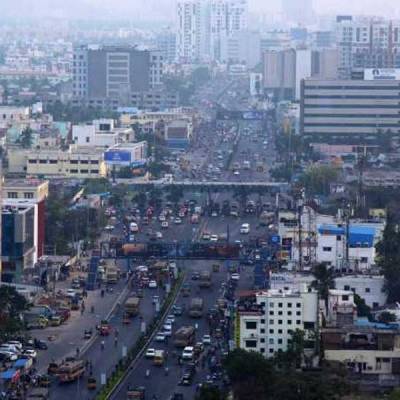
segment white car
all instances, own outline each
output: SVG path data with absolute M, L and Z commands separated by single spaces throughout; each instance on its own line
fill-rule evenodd
M 240 232 L 242 234 L 249 234 L 250 232 L 250 225 L 248 223 L 244 223 L 241 225 Z
M 234 173 L 235 176 L 239 176 L 240 174 L 241 173 L 237 170 L 235 170 Z
M 166 221 L 166 219 L 165 215 L 161 214 L 159 217 L 159 221 L 162 222 Z
M 202 239 L 205 240 L 210 240 L 210 234 L 205 232 L 205 233 L 202 234 Z
M 0 352 L 10 352 L 16 354 L 20 353 L 16 346 L 8 344 L 2 344 L 0 347 Z
M 146 359 L 147 358 L 154 358 L 155 354 L 155 349 L 153 348 L 148 348 L 145 354 Z
M 217 242 L 218 240 L 218 235 L 211 235 L 210 237 L 210 241 L 213 242 Z
M 157 282 L 154 280 L 150 280 L 148 286 L 148 287 L 152 289 L 156 289 L 157 287 Z
M 205 345 L 211 345 L 211 336 L 209 335 L 203 335 L 202 342 Z
M 238 280 L 240 279 L 240 275 L 237 273 L 232 273 L 231 276 L 231 280 L 239 281 Z
M 162 232 L 157 231 L 156 234 L 156 238 L 158 239 L 162 239 L 163 237 L 163 236 Z
M 167 229 L 169 226 L 168 222 L 167 221 L 163 221 L 161 224 L 161 226 L 163 229 Z
M 172 325 L 170 324 L 164 324 L 163 329 L 163 334 L 166 336 L 171 337 L 172 335 Z
M 169 321 L 165 321 L 164 326 L 163 324 L 163 329 L 167 331 L 170 330 L 172 330 L 172 323 Z
M 175 224 L 181 224 L 182 222 L 181 218 L 175 218 L 174 221 Z
M 168 315 L 166 318 L 166 323 L 174 324 L 175 322 L 175 316 L 173 315 Z
M 163 332 L 159 332 L 155 337 L 155 341 L 158 342 L 165 342 L 166 338 L 166 336 Z
M 19 341 L 11 340 L 6 343 L 7 344 L 12 345 L 16 347 L 19 351 L 22 351 L 23 347 L 22 343 Z
M 184 348 L 182 354 L 182 359 L 185 360 L 192 360 L 194 355 L 194 348 L 192 346 L 188 346 Z
M 27 349 L 23 351 L 23 354 L 30 357 L 34 359 L 37 357 L 37 352 L 35 350 L 31 349 Z
M 0 350 L 0 354 L 11 361 L 16 361 L 18 359 L 18 355 L 12 352 L 4 350 Z
M 114 226 L 112 225 L 109 225 L 105 226 L 104 230 L 109 231 L 110 231 L 114 230 Z
M 74 298 L 76 295 L 76 291 L 73 289 L 67 289 L 66 294 L 67 297 Z

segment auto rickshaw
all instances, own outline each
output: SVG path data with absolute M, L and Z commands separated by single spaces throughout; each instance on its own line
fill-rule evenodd
M 99 331 L 101 336 L 108 336 L 110 334 L 111 330 L 111 328 L 107 320 L 102 320 L 99 327 Z
M 95 378 L 91 376 L 89 378 L 88 376 L 87 383 L 87 389 L 90 390 L 96 390 L 97 386 L 97 382 L 96 378 Z
M 122 323 L 127 325 L 131 323 L 131 321 L 130 317 L 128 313 L 125 313 L 123 314 Z
M 56 374 L 58 371 L 59 366 L 58 364 L 54 362 L 50 362 L 47 369 L 47 373 L 50 375 L 52 374 Z

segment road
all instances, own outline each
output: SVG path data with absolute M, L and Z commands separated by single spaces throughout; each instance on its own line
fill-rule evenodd
M 194 399 L 196 383 L 204 381 L 208 373 L 207 368 L 201 368 L 201 362 L 197 368 L 197 372 L 192 386 L 178 386 L 185 366 L 179 366 L 177 358 L 171 356 L 175 352 L 181 352 L 173 346 L 173 340 L 169 339 L 168 344 L 159 343 L 154 341 L 150 344 L 151 348 L 167 350 L 169 355 L 167 363 L 169 370 L 167 377 L 162 367 L 153 366 L 152 361 L 143 357 L 135 364 L 133 368 L 111 398 L 114 400 L 125 400 L 128 387 L 142 386 L 146 387 L 146 398 L 152 399 L 154 395 L 159 400 L 169 399 L 175 392 L 183 393 L 186 399 Z M 223 291 L 222 284 L 226 281 L 228 273 L 226 268 L 223 265 L 218 273 L 212 273 L 213 279 L 213 283 L 212 288 L 206 289 L 199 289 L 196 281 L 190 280 L 193 272 L 198 271 L 211 270 L 212 264 L 215 262 L 211 261 L 191 261 L 183 264 L 187 271 L 187 276 L 186 281 L 191 287 L 191 297 L 184 297 L 180 293 L 175 304 L 180 305 L 184 305 L 187 311 L 192 297 L 201 297 L 204 302 L 204 315 L 210 308 L 214 308 L 218 298 L 222 297 Z M 206 318 L 192 319 L 185 313 L 181 316 L 176 318 L 174 325 L 173 331 L 176 331 L 179 327 L 197 324 L 196 341 L 201 341 L 204 334 L 210 334 L 210 329 Z M 246 288 L 251 286 L 251 270 L 244 270 L 241 275 L 240 288 Z M 146 370 L 150 370 L 150 378 L 146 378 Z M 214 337 L 212 344 L 216 344 Z

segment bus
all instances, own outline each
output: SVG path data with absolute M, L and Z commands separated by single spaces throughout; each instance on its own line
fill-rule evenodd
M 73 360 L 62 363 L 58 369 L 57 374 L 58 378 L 61 383 L 72 382 L 80 378 L 84 374 L 85 370 L 85 365 L 83 360 Z
M 107 266 L 106 271 L 106 282 L 109 284 L 116 284 L 118 281 L 120 272 L 118 268 L 116 267 L 111 266 Z
M 182 327 L 178 329 L 175 333 L 174 338 L 174 343 L 175 347 L 184 347 L 192 345 L 195 343 L 195 330 L 193 326 L 182 326 Z
M 140 299 L 139 297 L 130 297 L 126 300 L 125 305 L 125 313 L 130 316 L 135 316 L 137 315 L 139 311 Z
M 199 282 L 199 287 L 204 288 L 209 288 L 211 285 L 211 273 L 208 271 L 203 271 L 200 273 Z
M 165 355 L 164 350 L 156 350 L 154 356 L 153 360 L 153 364 L 157 366 L 162 366 L 164 363 L 165 359 Z
M 203 299 L 201 298 L 193 298 L 191 301 L 189 311 L 189 316 L 193 318 L 201 318 L 203 314 Z

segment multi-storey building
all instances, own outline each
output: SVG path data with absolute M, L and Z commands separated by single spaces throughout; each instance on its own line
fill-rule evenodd
M 165 62 L 170 63 L 174 62 L 176 58 L 176 33 L 168 29 L 168 30 L 162 32 L 157 36 L 156 41 L 156 48 L 161 54 Z
M 246 350 L 259 352 L 267 357 L 272 357 L 277 351 L 286 351 L 293 333 L 297 330 L 305 331 L 308 347 L 310 350 L 314 350 L 315 331 L 318 325 L 318 293 L 310 289 L 295 292 L 289 291 L 274 290 L 270 290 L 256 293 L 256 299 L 254 304 L 250 306 L 238 304 L 235 335 L 237 346 Z
M 399 98 L 400 80 L 393 74 L 392 79 L 370 80 L 329 80 L 307 79 L 302 81 L 301 102 L 301 134 L 315 142 L 333 143 L 338 144 L 342 143 L 351 144 L 372 143 L 371 140 L 383 133 L 400 134 L 399 120 L 400 108 Z
M 359 68 L 400 68 L 400 21 L 394 21 L 379 19 L 343 17 L 337 17 L 337 44 L 339 52 L 339 78 L 346 79 L 350 79 L 353 70 Z
M 131 105 L 133 93 L 145 93 L 160 85 L 163 72 L 163 56 L 158 52 L 152 52 L 145 50 L 140 50 L 132 46 L 81 46 L 74 49 L 73 60 L 73 100 L 75 104 L 84 104 L 94 107 L 105 107 L 116 108 L 123 105 L 127 106 Z

